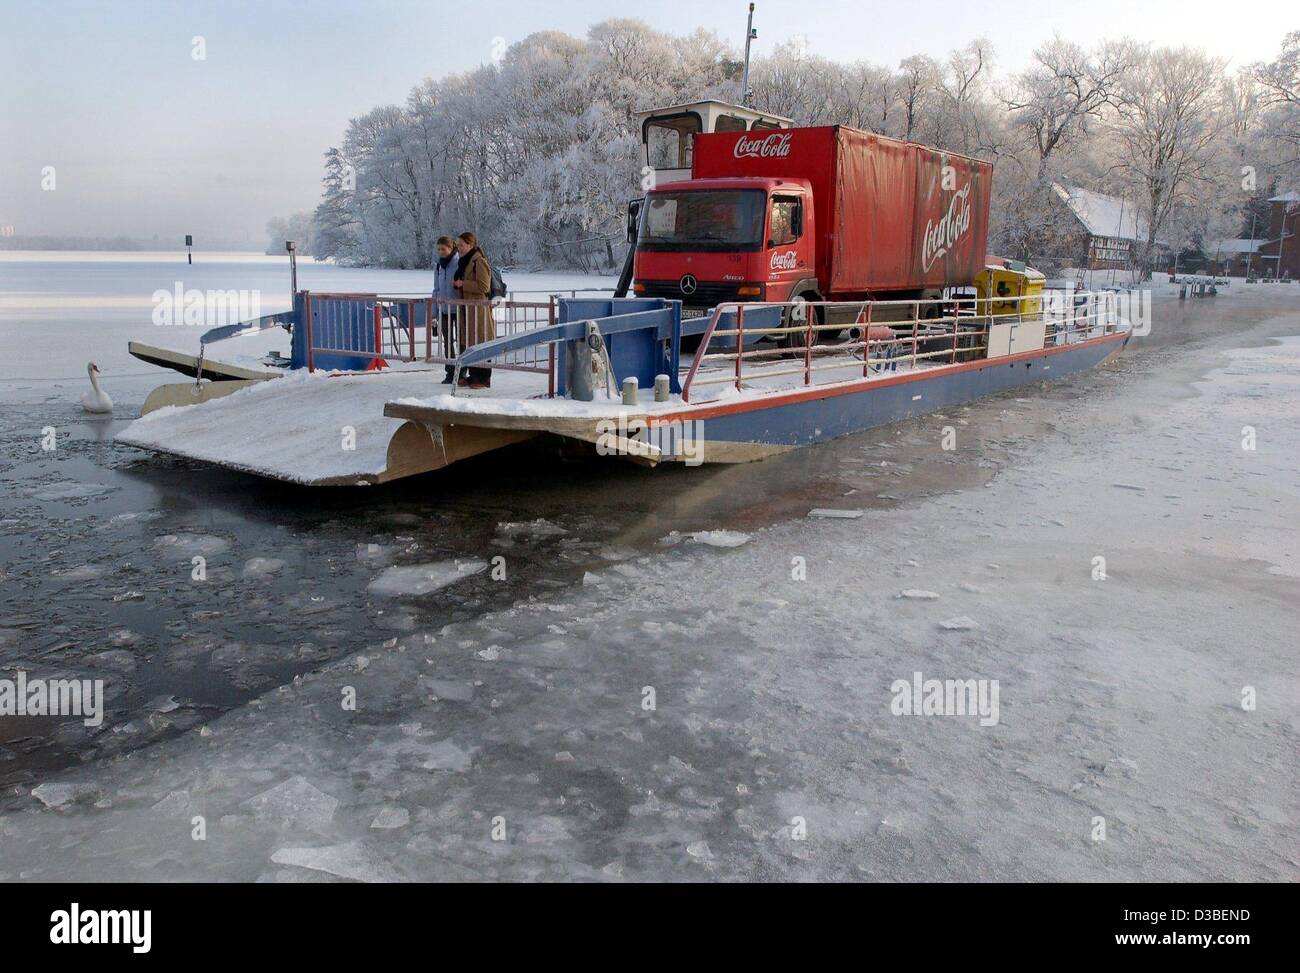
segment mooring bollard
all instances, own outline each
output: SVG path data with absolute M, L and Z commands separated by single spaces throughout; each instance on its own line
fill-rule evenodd
M 654 391 L 654 402 L 665 402 L 669 401 L 670 395 L 670 379 L 668 375 L 664 374 L 659 374 L 655 376 Z
M 622 403 L 625 405 L 634 406 L 638 405 L 638 379 L 632 375 L 624 379 L 622 386 Z
M 588 322 L 584 339 L 568 342 L 568 379 L 569 397 L 576 401 L 593 401 L 596 377 L 604 363 L 598 351 L 602 346 L 598 326 L 593 322 Z

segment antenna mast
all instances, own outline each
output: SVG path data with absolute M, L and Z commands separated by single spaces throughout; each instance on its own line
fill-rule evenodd
M 752 1 L 749 5 L 748 19 L 746 33 L 744 70 L 742 81 L 741 103 L 742 107 L 748 107 L 752 98 L 752 91 L 749 84 L 750 58 L 752 40 L 757 38 L 757 31 L 753 26 L 753 20 L 755 5 Z

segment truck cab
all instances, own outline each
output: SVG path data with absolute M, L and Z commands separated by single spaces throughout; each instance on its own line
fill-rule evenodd
M 637 223 L 635 295 L 682 300 L 684 317 L 699 317 L 723 301 L 785 301 L 791 298 L 801 283 L 816 279 L 815 231 L 812 188 L 806 179 L 754 178 L 695 178 L 658 186 L 648 194 Z

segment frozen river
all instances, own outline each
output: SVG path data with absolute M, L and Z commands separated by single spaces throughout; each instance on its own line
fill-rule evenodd
M 184 263 L 0 259 L 0 613 L 0 670 L 104 679 L 108 713 L 102 725 L 0 717 L 0 879 L 623 878 L 1296 879 L 1298 671 L 1293 632 L 1300 550 L 1300 351 L 1267 338 L 1300 334 L 1292 287 L 1183 303 L 1157 298 L 1154 333 L 1110 367 L 1031 396 L 1003 397 L 749 466 L 658 470 L 557 461 L 542 450 L 518 450 L 378 490 L 310 492 L 146 455 L 110 442 L 158 376 L 124 354 L 127 339 L 153 340 L 148 295 L 184 274 L 188 286 L 287 290 L 282 260 L 230 260 L 211 283 L 192 283 Z M 998 722 L 892 714 L 890 685 L 913 675 L 999 681 Z M 424 275 L 302 267 L 303 287 L 418 291 Z M 93 355 L 118 406 L 114 420 L 90 422 L 76 405 Z M 863 511 L 857 519 L 807 518 L 813 507 Z M 39 448 L 45 426 L 61 434 L 53 454 Z M 943 426 L 957 429 L 957 450 L 938 448 Z M 191 580 L 192 556 L 206 557 L 207 580 Z M 547 277 L 537 288 L 601 286 Z M 1243 427 L 1256 430 L 1257 449 L 1241 449 Z M 484 567 L 504 556 L 504 579 Z M 1101 555 L 1108 580 L 1091 580 Z

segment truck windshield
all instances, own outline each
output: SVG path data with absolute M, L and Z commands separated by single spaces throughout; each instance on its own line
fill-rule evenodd
M 761 248 L 767 195 L 759 190 L 670 190 L 650 193 L 638 240 L 638 249 L 650 251 L 719 251 L 756 250 Z

